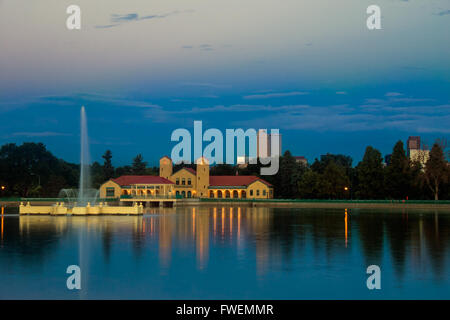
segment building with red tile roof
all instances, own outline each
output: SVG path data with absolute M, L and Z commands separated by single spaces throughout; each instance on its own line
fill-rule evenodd
M 136 197 L 136 198 L 157 197 L 175 197 L 174 186 L 173 182 L 160 176 L 142 175 L 124 175 L 117 178 L 111 179 L 100 186 L 100 198 L 119 198 L 126 199 Z
M 117 178 L 111 179 L 103 184 L 100 188 L 100 198 L 119 198 L 125 201 L 129 201 L 134 199 L 143 200 L 150 198 L 218 198 L 241 199 L 245 198 L 258 199 L 266 199 L 273 198 L 274 192 L 273 187 L 270 183 L 259 177 L 255 176 L 241 176 L 237 175 L 229 176 L 209 176 L 210 169 L 208 161 L 204 158 L 196 161 L 196 169 L 188 167 L 183 167 L 173 174 L 173 165 L 172 161 L 169 157 L 165 156 L 160 159 L 160 176 L 142 175 L 124 175 Z
M 263 179 L 256 176 L 241 176 L 237 175 L 231 176 L 209 176 L 209 162 L 204 158 L 200 161 L 196 161 L 196 170 L 189 167 L 184 167 L 172 174 L 173 168 L 173 163 L 169 158 L 165 157 L 160 159 L 160 176 L 166 178 L 174 183 L 174 189 L 177 196 L 189 198 L 197 197 L 200 198 L 253 198 L 257 199 L 272 198 L 274 193 L 272 185 Z

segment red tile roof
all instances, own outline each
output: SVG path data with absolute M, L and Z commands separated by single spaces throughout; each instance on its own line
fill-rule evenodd
M 210 184 L 210 186 L 247 186 L 256 181 L 260 181 L 265 184 L 271 187 L 272 185 L 266 181 L 256 176 L 210 176 L 209 180 Z
M 185 169 L 195 175 L 196 175 L 196 171 L 195 170 L 191 168 L 186 167 L 182 169 Z
M 196 175 L 196 170 L 193 169 L 188 167 L 185 167 L 181 168 L 181 169 L 176 172 L 178 172 L 184 169 L 185 170 L 186 170 L 194 175 Z
M 158 176 L 144 175 L 125 175 L 119 177 L 115 179 L 110 179 L 115 182 L 121 186 L 125 186 L 137 184 L 172 184 L 174 183 L 169 180 Z

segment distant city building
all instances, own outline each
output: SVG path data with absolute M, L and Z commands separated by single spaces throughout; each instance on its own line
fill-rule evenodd
M 421 141 L 420 136 L 410 136 L 407 141 L 407 156 L 410 157 L 410 151 L 413 150 L 419 150 L 421 145 Z
M 260 157 L 264 158 L 269 157 L 273 154 L 281 156 L 282 154 L 282 141 L 281 134 L 271 134 L 266 132 L 268 131 L 264 129 L 260 129 L 257 133 L 257 156 Z M 272 139 L 278 142 L 278 150 L 272 150 Z
M 304 165 L 305 167 L 306 165 L 307 167 L 308 163 L 307 159 L 303 156 L 294 156 L 296 163 L 300 163 Z
M 411 162 L 418 162 L 424 167 L 429 158 L 429 151 L 428 149 L 427 151 L 425 146 L 421 144 L 421 138 L 418 136 L 410 136 L 407 141 L 407 155 Z

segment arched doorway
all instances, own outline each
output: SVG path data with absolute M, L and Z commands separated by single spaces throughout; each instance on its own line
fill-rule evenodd
M 185 191 L 181 191 L 183 192 L 181 193 L 183 198 L 187 197 L 186 196 L 186 192 Z
M 225 192 L 225 196 L 226 198 L 230 198 L 231 195 L 229 190 L 226 190 Z
M 191 191 L 188 191 L 187 193 L 187 197 L 190 198 L 192 197 L 192 195 Z
M 245 199 L 246 197 L 246 192 L 247 191 L 243 190 L 241 192 L 241 198 Z
M 217 192 L 217 198 L 222 198 L 222 191 L 220 190 L 218 191 Z
M 233 198 L 238 198 L 238 192 L 239 191 L 235 190 L 233 192 Z
M 178 191 L 176 191 L 176 196 L 179 197 L 180 196 L 180 192 Z
M 211 190 L 209 194 L 209 196 L 210 198 L 214 198 L 214 192 Z

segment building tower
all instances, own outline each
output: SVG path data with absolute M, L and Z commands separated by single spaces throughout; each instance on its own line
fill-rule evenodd
M 268 133 L 266 129 L 259 129 L 257 133 L 257 157 L 261 158 L 272 157 L 270 156 L 275 155 L 282 156 L 282 145 L 281 134 L 277 133 Z M 278 143 L 278 146 L 273 146 L 274 150 L 272 147 L 272 140 Z
M 412 150 L 420 150 L 421 146 L 421 140 L 419 136 L 410 136 L 407 141 L 407 156 L 410 157 L 411 157 Z
M 160 159 L 160 174 L 159 172 L 160 177 L 162 177 L 166 179 L 170 179 L 171 175 L 172 177 L 173 165 L 172 160 L 167 156 L 165 156 Z
M 196 166 L 197 192 L 196 197 L 203 198 L 208 197 L 209 177 L 209 161 L 204 157 L 200 157 L 196 162 Z

